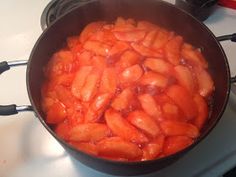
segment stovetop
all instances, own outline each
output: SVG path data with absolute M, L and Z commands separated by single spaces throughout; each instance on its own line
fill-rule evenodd
M 25 177 L 29 176 L 40 177 L 44 176 L 61 177 L 107 177 L 112 175 L 103 174 L 85 166 L 68 155 L 61 146 L 46 130 L 32 112 L 27 113 L 22 113 L 8 117 L 0 117 L 0 177 Z M 141 176 L 144 177 L 181 177 L 218 177 L 236 165 L 236 143 L 235 139 L 236 131 L 236 96 L 231 93 L 228 105 L 222 118 L 218 124 L 208 137 L 202 141 L 199 145 L 174 164 L 158 172 Z M 8 60 L 28 59 L 32 48 L 37 39 L 42 32 L 40 19 L 43 11 L 50 1 L 48 0 L 33 1 L 27 0 L 9 0 L 1 2 L 0 11 L 0 20 L 1 24 L 0 37 L 0 61 Z M 25 77 L 25 72 L 26 66 L 12 69 L 0 76 L 0 104 L 18 103 L 18 105 L 25 104 L 30 104 L 27 95 Z M 208 20 L 204 22 L 216 36 L 236 32 L 236 12 L 235 10 L 218 7 L 214 13 Z M 234 69 L 236 66 L 236 43 L 224 42 L 222 44 L 230 64 L 232 75 L 236 73 Z M 175 0 L 167 0 L 173 3 Z
M 82 5 L 91 1 L 92 0 L 51 0 L 47 5 L 43 11 L 42 15 L 41 16 L 40 23 L 41 21 L 41 27 L 43 30 L 47 28 L 47 26 L 51 24 L 53 22 L 58 18 L 74 8 L 78 6 Z

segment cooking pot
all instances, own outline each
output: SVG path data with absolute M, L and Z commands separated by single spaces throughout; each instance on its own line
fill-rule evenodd
M 26 78 L 28 95 L 32 106 L 18 106 L 14 105 L 0 106 L 0 115 L 8 115 L 15 114 L 21 111 L 27 111 L 32 110 L 51 135 L 54 136 L 69 154 L 84 164 L 97 170 L 107 173 L 126 176 L 131 175 L 143 174 L 156 171 L 169 165 L 184 155 L 204 139 L 215 126 L 220 119 L 224 111 L 227 104 L 230 90 L 230 83 L 236 81 L 236 77 L 231 77 L 228 62 L 225 54 L 219 42 L 219 41 L 228 40 L 236 41 L 236 34 L 228 35 L 216 38 L 212 32 L 202 23 L 192 16 L 171 4 L 165 2 L 154 0 L 95 0 L 77 7 L 61 17 L 44 31 L 37 41 L 32 51 L 28 61 L 6 62 L 0 63 L 0 74 L 13 66 L 27 64 Z M 85 26 L 87 24 L 93 21 L 103 20 L 108 21 L 114 21 L 118 16 L 133 18 L 137 20 L 146 20 L 173 31 L 184 37 L 185 41 L 201 49 L 209 64 L 209 71 L 215 83 L 215 91 L 213 97 L 212 110 L 208 120 L 202 130 L 200 135 L 193 145 L 175 154 L 160 159 L 140 162 L 120 162 L 102 159 L 85 153 L 74 148 L 57 136 L 45 121 L 45 115 L 42 110 L 40 102 L 41 92 L 41 86 L 44 78 L 43 69 L 51 57 L 53 53 L 60 49 L 65 44 L 67 36 L 78 35 Z

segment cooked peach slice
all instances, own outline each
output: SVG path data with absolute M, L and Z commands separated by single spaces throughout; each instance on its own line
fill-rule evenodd
M 152 44 L 154 40 L 157 33 L 157 30 L 153 30 L 149 31 L 142 42 L 143 46 L 148 47 L 150 47 Z
M 188 67 L 180 65 L 176 66 L 175 65 L 174 71 L 175 69 L 175 76 L 180 85 L 184 87 L 191 93 L 193 93 L 194 92 L 196 88 L 194 79 L 192 73 Z
M 163 74 L 169 75 L 173 73 L 173 66 L 169 63 L 162 59 L 154 58 L 147 58 L 144 62 L 144 66 L 152 70 L 153 71 Z
M 107 126 L 107 125 L 99 123 L 86 123 L 84 124 L 79 124 L 72 128 L 70 132 L 69 140 L 71 141 L 88 142 L 95 142 L 101 140 L 106 137 L 110 136 L 112 134 Z
M 147 72 L 142 76 L 140 80 L 140 84 L 145 85 L 150 85 L 155 86 L 161 88 L 166 88 L 168 84 L 168 78 L 161 74 L 150 71 L 148 72 Z
M 112 131 L 114 134 L 119 136 L 125 140 L 130 141 L 136 143 L 143 143 L 148 142 L 148 140 L 146 136 L 129 123 L 126 119 L 122 117 L 120 113 L 111 109 L 110 109 L 106 111 L 105 115 L 105 119 L 108 126 Z
M 125 42 L 121 41 L 117 41 L 112 47 L 110 51 L 109 52 L 109 56 L 113 56 L 121 53 L 130 48 L 129 44 Z
M 156 50 L 157 50 L 165 46 L 169 40 L 173 37 L 173 33 L 171 33 L 163 29 L 160 29 L 156 35 L 155 39 L 152 45 L 152 48 Z
M 196 103 L 198 110 L 198 115 L 193 122 L 197 127 L 201 130 L 201 129 L 206 121 L 208 117 L 208 106 L 206 102 L 203 97 L 197 94 L 194 97 L 194 102 Z
M 118 66 L 122 69 L 124 69 L 131 66 L 139 63 L 141 58 L 140 59 L 140 55 L 137 53 L 131 50 L 129 50 L 125 51 L 121 56 L 120 59 L 116 64 L 116 66 Z
M 179 120 L 180 116 L 180 111 L 178 107 L 179 106 L 174 105 L 176 104 L 166 102 L 166 104 L 165 102 L 162 106 L 163 113 L 166 118 L 166 119 L 171 120 Z
M 182 150 L 191 145 L 194 141 L 190 138 L 186 136 L 171 136 L 167 138 L 166 139 L 164 145 L 164 146 L 163 150 L 165 155 L 170 155 Z
M 67 116 L 67 114 L 65 106 L 60 102 L 55 102 L 49 109 L 47 113 L 46 120 L 47 123 L 52 124 L 56 124 L 62 122 Z
M 54 130 L 57 135 L 61 138 L 65 140 L 66 140 L 70 137 L 69 136 L 70 127 L 67 121 L 63 121 L 65 122 L 62 122 L 56 125 L 55 129 Z
M 70 36 L 72 37 L 68 37 L 67 40 L 67 45 L 72 51 L 74 47 L 80 43 L 79 36 Z
M 92 155 L 96 155 L 98 154 L 97 150 L 97 146 L 96 145 L 92 143 L 82 142 L 81 142 L 72 141 L 68 143 L 77 149 Z
M 85 42 L 83 46 L 84 48 L 85 49 L 92 52 L 97 55 L 106 56 L 108 56 L 109 52 L 111 48 L 110 45 L 108 45 L 104 43 L 97 41 L 96 41 L 89 40 Z
M 41 105 L 44 112 L 47 112 L 49 109 L 56 101 L 55 99 L 45 96 L 42 98 Z
M 98 70 L 102 71 L 106 68 L 107 64 L 106 62 L 106 58 L 102 56 L 93 56 L 92 61 L 93 66 Z
M 156 137 L 159 133 L 160 135 L 160 129 L 155 120 L 145 113 L 146 112 L 140 111 L 133 111 L 128 115 L 127 120 L 136 127 L 142 130 L 149 135 L 153 137 Z
M 152 141 L 147 144 L 143 149 L 143 155 L 142 160 L 152 160 L 156 158 L 162 153 L 164 144 L 165 137 L 162 135 L 159 136 Z
M 109 67 L 109 68 L 104 69 L 101 79 L 100 85 L 99 88 L 99 92 L 102 93 L 110 93 L 114 94 L 116 90 L 117 84 L 117 78 L 115 70 L 113 67 Z
M 47 77 L 48 78 L 55 78 L 60 75 L 64 73 L 69 73 L 73 72 L 76 68 L 73 62 L 74 62 L 74 56 L 72 52 L 68 50 L 60 50 L 59 52 L 55 53 L 49 61 L 46 68 L 45 69 L 45 74 Z
M 92 65 L 92 56 L 93 56 L 91 52 L 87 51 L 83 51 L 82 53 L 78 54 L 77 55 L 78 65 L 81 67 L 85 66 L 89 66 Z
M 143 75 L 143 71 L 141 67 L 139 67 L 141 66 L 137 64 L 135 65 L 134 65 L 125 69 L 120 75 L 120 82 L 123 83 L 131 83 L 136 81 Z
M 199 136 L 199 129 L 195 126 L 193 124 L 182 122 L 176 121 L 172 121 L 168 120 L 160 123 L 160 126 L 162 130 L 166 136 L 173 136 L 182 135 L 187 136 L 191 138 L 195 138 Z
M 158 31 L 159 27 L 158 26 L 146 21 L 138 21 L 137 26 L 138 29 L 150 31 L 151 30 L 157 29 Z
M 99 21 L 97 22 L 92 22 L 87 25 L 83 30 L 80 35 L 80 38 L 79 39 L 81 43 L 84 43 L 91 35 L 92 34 L 97 31 L 100 30 L 105 23 L 106 22 Z
M 195 118 L 197 115 L 197 108 L 195 102 L 193 100 L 192 96 L 184 87 L 177 85 L 173 85 L 169 87 L 166 92 L 167 96 L 169 96 L 180 108 L 184 113 L 186 117 L 187 121 L 188 120 Z
M 86 81 L 87 77 L 92 70 L 93 67 L 91 66 L 85 66 L 83 67 L 82 67 L 78 70 L 76 74 L 73 82 L 71 87 L 71 91 L 74 96 L 78 98 L 81 98 L 81 92 L 82 88 Z
M 210 95 L 214 90 L 214 83 L 210 75 L 205 69 L 198 68 L 196 69 L 195 67 L 196 79 L 197 77 L 198 86 L 199 90 L 198 90 L 200 95 L 204 97 L 206 97 Z
M 108 30 L 103 28 L 99 30 L 92 34 L 89 38 L 89 40 L 104 42 L 108 44 L 113 44 L 116 39 L 114 35 L 111 30 Z
M 205 69 L 208 68 L 208 64 L 201 52 L 199 50 L 195 49 L 190 45 L 185 43 L 182 48 L 181 53 L 182 57 L 190 64 L 194 66 L 205 68 Z
M 127 19 L 121 18 L 123 17 L 118 17 L 116 21 L 115 20 L 114 29 L 113 27 L 112 31 L 119 31 L 123 32 L 135 30 L 135 24 L 136 22 L 132 19 L 131 18 L 126 20 Z
M 100 71 L 96 70 L 94 70 L 89 73 L 83 86 L 81 89 L 81 93 L 80 91 L 81 96 L 81 100 L 85 102 L 87 102 L 91 100 L 96 94 L 97 90 L 98 87 L 97 87 L 100 81 L 100 77 L 101 77 Z
M 109 104 L 111 100 L 112 95 L 109 93 L 104 93 L 106 94 L 101 94 L 95 97 L 94 99 L 90 105 L 85 115 L 84 123 L 85 121 L 85 123 L 92 122 L 97 122 L 102 115 Z
M 126 20 L 122 17 L 118 17 L 115 22 L 115 27 L 124 26 L 126 25 Z
M 132 160 L 137 160 L 142 157 L 142 151 L 136 144 L 126 141 L 119 137 L 110 137 L 112 138 L 107 138 L 101 141 L 97 144 L 98 154 L 106 158 L 119 158 L 117 159 L 122 158 Z
M 151 49 L 142 45 L 135 43 L 131 43 L 132 48 L 141 55 L 145 57 L 155 57 L 159 58 L 163 57 L 163 53 L 162 55 L 161 53 Z
M 113 32 L 115 37 L 119 40 L 121 41 L 132 42 L 137 42 L 141 40 L 145 37 L 146 33 L 144 30 L 133 30 L 131 31 L 124 31 L 126 32 L 120 31 L 115 31 Z
M 161 111 L 160 105 L 157 104 L 155 100 L 151 95 L 147 94 L 141 94 L 143 95 L 139 95 L 138 98 L 144 111 L 150 116 L 157 118 L 161 116 L 162 112 Z
M 114 108 L 116 110 L 120 111 L 127 108 L 129 105 L 129 104 L 133 97 L 133 94 L 130 88 L 127 88 L 125 89 L 118 95 L 117 96 L 113 101 L 111 105 L 113 109 Z
M 180 63 L 181 55 L 180 51 L 183 43 L 183 38 L 179 36 L 176 36 L 170 40 L 166 45 L 165 48 L 164 48 L 167 60 L 174 65 L 178 65 Z

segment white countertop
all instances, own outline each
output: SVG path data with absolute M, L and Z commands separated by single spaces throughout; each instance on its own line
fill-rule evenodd
M 79 162 L 71 158 L 49 133 L 45 129 L 33 113 L 27 112 L 8 117 L 4 117 L 0 116 L 0 177 L 26 177 L 30 176 L 39 177 L 45 176 L 58 177 L 106 177 L 111 176 L 93 170 L 83 165 Z M 230 100 L 225 113 L 218 125 L 205 140 L 178 162 L 163 170 L 146 176 L 165 177 L 215 177 L 219 176 L 236 164 L 236 143 L 235 139 L 236 129 L 236 96 L 231 95 Z M 1 2 L 0 11 L 0 61 L 8 60 L 27 59 L 35 42 L 42 31 L 40 27 L 40 17 L 43 10 L 50 0 L 31 1 L 33 0 L 9 0 Z M 26 88 L 25 75 L 26 66 L 12 69 L 0 76 L 0 104 L 6 104 L 15 103 L 19 105 L 24 104 L 29 104 Z M 209 19 L 205 23 L 213 32 L 216 36 L 226 34 L 230 34 L 236 32 L 236 10 L 227 9 L 220 6 Z M 236 75 L 236 43 L 224 42 L 222 44 L 228 57 L 232 73 Z

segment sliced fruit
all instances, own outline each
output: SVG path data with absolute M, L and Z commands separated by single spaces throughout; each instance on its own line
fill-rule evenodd
M 82 88 L 86 81 L 87 77 L 92 70 L 93 67 L 91 66 L 85 66 L 83 67 L 82 67 L 78 70 L 76 74 L 73 82 L 71 87 L 71 91 L 74 96 L 78 98 L 81 98 L 81 92 Z
M 146 112 L 140 111 L 133 111 L 128 115 L 127 120 L 136 127 L 142 130 L 148 134 L 153 137 L 155 137 L 160 134 L 160 129 L 155 120 L 145 113 Z
M 105 23 L 101 21 L 97 21 L 99 22 L 92 22 L 87 25 L 83 30 L 80 35 L 80 39 L 79 39 L 81 43 L 84 43 L 91 35 L 92 34 L 97 31 L 100 30 Z
M 148 31 L 156 29 L 158 30 L 160 28 L 156 25 L 155 25 L 152 23 L 145 21 L 138 21 L 137 26 L 138 29 L 147 30 Z
M 152 44 L 154 40 L 157 33 L 157 30 L 156 29 L 154 30 L 149 31 L 142 42 L 142 45 L 146 47 L 150 47 Z
M 162 110 L 164 115 L 166 119 L 171 120 L 179 120 L 181 115 L 179 110 L 178 106 L 177 106 L 174 104 L 166 102 L 166 104 L 165 102 L 162 106 Z
M 109 52 L 109 56 L 113 56 L 119 54 L 120 54 L 126 50 L 130 48 L 129 44 L 125 42 L 121 41 L 117 41 L 113 46 Z
M 125 51 L 121 56 L 120 59 L 116 64 L 116 66 L 118 66 L 122 69 L 124 69 L 131 66 L 139 63 L 141 58 L 140 59 L 140 55 L 137 53 L 131 50 L 129 50 Z
M 46 97 L 46 96 L 42 98 L 41 105 L 44 112 L 48 112 L 48 111 L 50 108 L 56 101 L 55 99 L 48 97 Z
M 109 30 L 102 28 L 102 29 L 97 31 L 90 36 L 89 39 L 90 40 L 98 41 L 103 42 L 109 44 L 113 44 L 116 39 L 114 35 L 111 30 Z
M 65 122 L 62 122 L 56 125 L 55 129 L 54 130 L 57 135 L 61 138 L 65 140 L 68 140 L 69 136 L 70 127 L 67 121 L 63 121 Z
M 193 76 L 191 72 L 188 68 L 188 67 L 180 65 L 176 66 L 175 65 L 174 71 L 175 69 L 175 76 L 180 85 L 186 88 L 191 94 L 194 93 L 194 92 L 196 88 L 195 82 Z
M 136 143 L 143 143 L 148 142 L 148 141 L 147 137 L 133 126 L 124 118 L 118 112 L 111 109 L 110 109 L 106 111 L 105 115 L 105 119 L 108 126 L 112 131 L 114 134 L 119 136 L 125 140 L 130 141 Z
M 163 57 L 163 53 L 162 55 L 161 53 L 151 49 L 142 45 L 135 43 L 131 43 L 132 48 L 141 55 L 145 57 L 155 57 L 159 58 Z
M 97 55 L 106 56 L 108 56 L 109 52 L 111 48 L 110 45 L 108 45 L 104 43 L 97 41 L 96 41 L 89 40 L 85 42 L 83 46 L 84 48 L 85 49 L 90 51 Z
M 47 78 L 54 78 L 60 75 L 65 73 L 69 73 L 73 72 L 76 68 L 74 62 L 74 56 L 72 52 L 67 50 L 60 50 L 59 52 L 55 53 L 49 61 L 46 68 L 45 69 L 45 74 Z
M 114 94 L 116 90 L 116 88 L 118 83 L 117 82 L 117 76 L 114 68 L 113 67 L 109 67 L 109 68 L 104 69 L 101 79 L 100 85 L 99 88 L 99 92 L 102 93 L 109 93 Z
M 206 102 L 203 97 L 197 94 L 194 97 L 194 102 L 196 103 L 198 110 L 198 115 L 194 120 L 193 122 L 195 126 L 196 125 L 199 129 L 200 131 L 206 121 L 208 117 L 208 106 Z
M 125 69 L 120 75 L 119 78 L 120 78 L 120 82 L 123 83 L 131 83 L 136 81 L 143 75 L 143 71 L 141 67 L 139 67 L 141 66 L 137 64 L 135 65 L 134 65 Z
M 129 19 L 125 20 L 124 18 L 120 17 L 119 16 L 115 22 L 115 23 L 114 27 L 112 31 L 125 32 L 129 31 L 127 32 L 129 32 L 133 30 L 135 30 L 135 26 L 133 25 L 135 25 L 135 21 L 133 19 Z
M 91 66 L 92 64 L 92 56 L 93 56 L 91 52 L 87 51 L 83 51 L 82 53 L 78 54 L 77 55 L 78 64 L 80 67 L 83 66 Z
M 163 60 L 164 59 L 152 58 L 147 58 L 144 62 L 144 66 L 152 70 L 153 71 L 163 74 L 169 75 L 173 73 L 173 66 L 169 63 Z
M 169 87 L 166 92 L 167 96 L 169 96 L 181 109 L 184 113 L 186 117 L 187 121 L 188 120 L 195 118 L 197 115 L 197 108 L 195 102 L 193 100 L 192 95 L 190 95 L 188 91 L 185 88 L 178 85 L 173 85 Z
M 186 136 L 173 136 L 166 138 L 164 145 L 164 146 L 163 150 L 165 155 L 170 155 L 182 150 L 191 145 L 194 141 L 190 138 Z
M 180 63 L 181 55 L 181 49 L 183 42 L 183 38 L 179 36 L 176 36 L 170 40 L 166 45 L 164 50 L 165 50 L 166 57 L 168 61 L 174 65 L 178 65 Z
M 147 72 L 142 76 L 140 80 L 140 84 L 144 85 L 148 85 L 155 86 L 161 88 L 166 88 L 168 84 L 168 78 L 161 74 L 150 71 L 148 72 Z
M 139 102 L 140 102 L 143 109 L 148 115 L 156 118 L 157 120 L 162 114 L 161 110 L 160 105 L 157 104 L 155 100 L 151 95 L 147 94 L 143 94 L 139 96 L 138 95 Z
M 69 139 L 71 141 L 88 142 L 96 142 L 102 140 L 102 139 L 111 135 L 111 133 L 109 129 L 105 124 L 97 123 L 87 123 L 83 124 L 79 124 L 71 129 Z
M 81 100 L 87 102 L 91 100 L 96 94 L 97 92 L 98 84 L 100 83 L 100 79 L 101 75 L 100 71 L 96 70 L 92 70 L 94 71 L 91 71 L 87 77 L 85 82 L 82 88 L 81 89 L 81 93 L 80 91 L 81 96 Z
M 128 108 L 129 104 L 133 97 L 133 94 L 130 88 L 127 88 L 125 89 L 118 95 L 117 96 L 113 101 L 111 105 L 112 107 L 113 108 L 118 111 L 120 111 L 124 109 Z
M 101 141 L 97 144 L 97 147 L 99 155 L 109 158 L 110 157 L 113 159 L 119 158 L 123 158 L 131 160 L 137 160 L 142 157 L 142 150 L 136 145 L 130 142 L 126 141 L 119 137 L 110 137 L 112 138 L 107 138 Z
M 93 56 L 92 61 L 93 66 L 98 70 L 103 71 L 105 70 L 103 69 L 105 69 L 107 65 L 106 60 L 106 58 L 102 56 Z
M 91 143 L 81 142 L 72 141 L 68 143 L 70 144 L 77 149 L 92 155 L 98 155 L 97 146 L 95 144 Z
M 147 144 L 143 149 L 143 155 L 142 160 L 152 160 L 157 158 L 162 152 L 164 144 L 165 137 L 162 135 L 159 136 L 152 141 Z
M 163 45 L 166 45 L 169 40 L 173 37 L 173 33 L 171 33 L 163 29 L 159 29 L 161 30 L 158 30 L 158 32 L 152 45 L 152 48 L 156 50 L 160 49 L 161 48 L 165 46 Z
M 201 52 L 196 49 L 195 49 L 190 45 L 185 43 L 182 48 L 181 53 L 182 57 L 190 64 L 194 66 L 200 67 L 202 68 L 206 68 L 204 69 L 208 68 L 208 64 L 204 57 L 203 56 Z
M 121 41 L 132 42 L 137 42 L 141 40 L 145 37 L 146 32 L 143 30 L 133 30 L 131 31 L 124 31 L 126 32 L 120 31 L 115 31 L 113 32 L 115 37 L 119 40 Z
M 210 95 L 214 90 L 215 89 L 213 80 L 212 79 L 210 75 L 205 69 L 195 68 L 195 71 L 198 84 L 199 92 L 199 93 L 201 96 L 206 97 Z
M 101 94 L 95 97 L 91 104 L 90 105 L 85 115 L 85 119 L 84 122 L 86 123 L 93 122 L 97 122 L 100 118 L 109 104 L 111 100 L 111 97 L 112 95 L 108 93 L 104 93 L 106 94 Z
M 60 102 L 55 102 L 49 109 L 47 113 L 46 120 L 47 123 L 52 124 L 56 124 L 62 122 L 67 116 L 67 114 L 65 106 Z
M 68 37 L 67 40 L 67 44 L 70 49 L 73 49 L 76 45 L 80 43 L 79 36 L 70 36 L 72 37 Z
M 182 135 L 187 136 L 191 138 L 195 138 L 199 136 L 199 129 L 195 126 L 192 124 L 183 122 L 175 121 L 171 121 L 167 120 L 160 123 L 160 126 L 165 135 L 169 136 L 173 136 Z
M 65 74 L 61 75 L 56 78 L 55 79 L 54 81 L 56 85 L 60 85 L 67 86 L 65 87 L 71 86 L 72 83 L 74 79 L 75 75 L 74 73 L 68 73 L 70 74 Z

